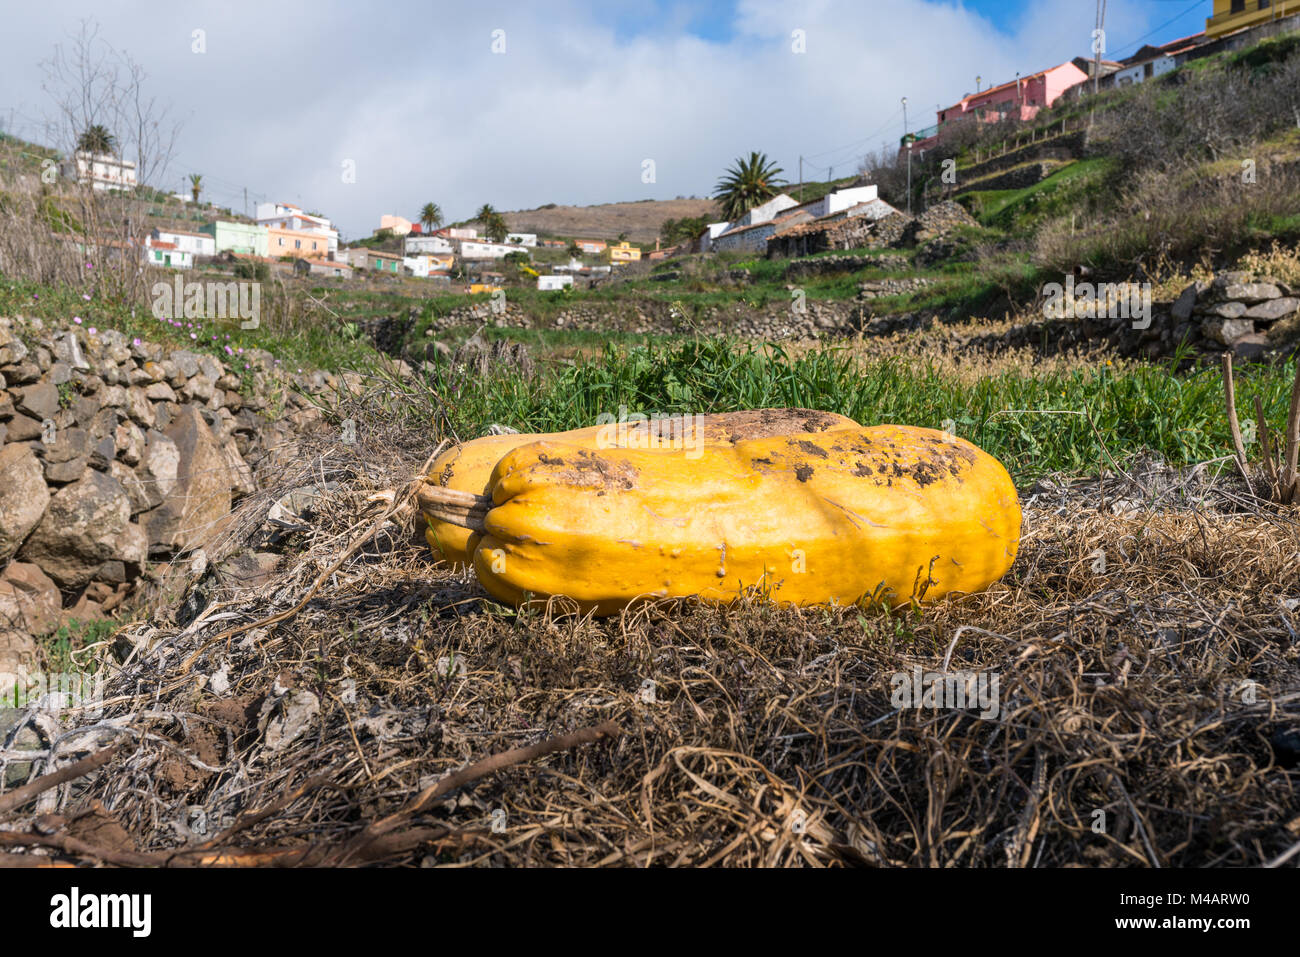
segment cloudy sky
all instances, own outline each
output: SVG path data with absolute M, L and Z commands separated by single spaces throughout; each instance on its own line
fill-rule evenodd
M 161 188 L 183 191 L 189 172 L 203 173 L 206 198 L 239 209 L 260 199 L 294 202 L 332 217 L 348 239 L 369 234 L 386 211 L 414 218 L 423 202 L 437 201 L 450 220 L 466 218 L 484 201 L 503 209 L 709 194 L 720 172 L 739 154 L 764 150 L 795 180 L 802 154 L 806 179 L 851 173 L 865 153 L 897 141 L 904 129 L 900 97 L 908 97 L 908 123 L 913 130 L 934 123 L 934 110 L 985 84 L 1003 82 L 1090 51 L 1095 0 L 739 0 L 711 3 L 549 0 L 545 3 L 343 2 L 92 2 L 7 4 L 0 36 L 0 121 L 11 133 L 48 143 L 41 127 L 56 115 L 39 66 L 90 17 L 108 43 L 129 53 L 148 70 L 150 90 L 184 123 Z M 1145 42 L 1162 42 L 1202 30 L 1212 0 L 1108 0 L 1105 56 L 1119 60 Z M 645 160 L 653 161 L 653 182 L 644 182 Z

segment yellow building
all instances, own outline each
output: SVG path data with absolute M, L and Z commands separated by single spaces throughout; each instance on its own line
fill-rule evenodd
M 609 246 L 606 251 L 610 264 L 616 264 L 641 261 L 641 249 L 630 245 L 626 240 L 616 245 Z
M 1246 27 L 1253 27 L 1272 20 L 1300 13 L 1300 0 L 1214 0 L 1212 16 L 1206 20 L 1206 37 L 1213 38 Z

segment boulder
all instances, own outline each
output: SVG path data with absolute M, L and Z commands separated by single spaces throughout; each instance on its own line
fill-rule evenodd
M 25 442 L 41 438 L 42 432 L 42 422 L 29 416 L 20 413 L 14 415 L 7 423 L 7 443 Z
M 1277 286 L 1271 283 L 1255 282 L 1227 282 L 1220 285 L 1220 280 L 1225 277 L 1221 277 L 1215 281 L 1216 290 L 1223 299 L 1234 300 L 1252 304 L 1281 297 L 1281 291 Z
M 54 582 L 37 565 L 16 561 L 9 564 L 0 575 L 0 630 L 17 629 L 36 635 L 44 634 L 57 626 L 62 604 L 60 592 Z
M 1172 305 L 1171 314 L 1176 322 L 1184 322 L 1190 318 L 1198 298 L 1207 289 L 1207 284 L 1199 282 L 1194 282 L 1186 286 Z
M 1200 310 L 1203 314 L 1225 319 L 1238 319 L 1244 316 L 1248 307 L 1242 303 L 1233 301 L 1228 301 L 1207 306 Z
M 42 467 L 30 446 L 11 442 L 0 448 L 0 563 L 8 561 L 17 551 L 27 536 L 39 523 L 50 500 L 50 495 L 45 483 Z
M 219 529 L 230 513 L 232 479 L 230 467 L 222 450 L 198 410 L 190 404 L 180 407 L 164 435 L 174 446 L 179 458 L 174 485 L 164 496 L 162 504 L 141 517 L 151 545 L 177 549 L 187 549 L 201 546 Z
M 109 474 L 121 484 L 129 497 L 131 517 L 161 504 L 162 498 L 154 484 L 146 484 L 133 470 L 122 463 L 115 461 L 109 466 Z
M 1278 298 L 1259 303 L 1249 308 L 1244 314 L 1246 318 L 1263 321 L 1275 321 L 1286 317 L 1294 313 L 1300 306 L 1300 299 L 1294 298 Z
M 51 418 L 58 412 L 60 405 L 60 397 L 58 389 L 54 384 L 47 382 L 42 382 L 18 390 L 17 409 L 39 420 Z
M 134 564 L 141 564 L 145 558 L 143 537 L 137 527 L 132 533 L 129 498 L 119 482 L 106 473 L 91 470 L 77 481 L 54 492 L 40 522 L 27 538 L 18 554 L 21 560 L 36 564 L 63 588 L 78 588 L 89 582 L 103 563 L 115 559 Z
M 1254 332 L 1254 326 L 1252 321 L 1244 318 L 1208 318 L 1201 323 L 1202 335 L 1224 346 L 1229 346 L 1238 339 Z
M 1250 333 L 1240 337 L 1232 342 L 1232 349 L 1234 358 L 1246 361 L 1256 361 L 1264 358 L 1271 347 L 1268 337 L 1261 333 Z
M 152 505 L 159 505 L 175 488 L 179 471 L 180 455 L 175 442 L 160 432 L 152 430 L 146 434 L 146 445 L 140 469 L 140 479 L 151 491 L 151 496 L 158 498 Z

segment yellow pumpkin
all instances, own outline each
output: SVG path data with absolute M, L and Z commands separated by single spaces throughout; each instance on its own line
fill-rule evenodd
M 490 482 L 491 507 L 484 505 L 470 542 L 476 574 L 491 595 L 515 605 L 566 595 L 581 610 L 610 615 L 638 598 L 691 596 L 724 603 L 755 590 L 779 602 L 801 605 L 854 602 L 865 597 L 891 604 L 984 589 L 1010 569 L 1018 547 L 1021 516 L 1016 490 L 1003 465 L 971 443 L 934 430 L 894 425 L 762 438 L 706 448 L 695 461 L 678 454 L 627 449 L 598 450 L 560 441 L 539 441 L 513 450 L 497 463 Z
M 433 461 L 425 481 L 430 487 L 485 495 L 493 469 L 502 457 L 517 448 L 538 441 L 558 441 L 590 448 L 634 448 L 679 451 L 688 454 L 709 445 L 730 445 L 737 441 L 791 433 L 816 432 L 858 425 L 853 420 L 838 414 L 811 410 L 778 408 L 724 413 L 678 416 L 599 425 L 560 433 L 488 435 L 449 449 Z M 469 532 L 434 509 L 425 508 L 426 539 L 434 555 L 454 564 L 470 563 Z

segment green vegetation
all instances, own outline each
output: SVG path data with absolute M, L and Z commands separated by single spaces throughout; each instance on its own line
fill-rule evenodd
M 714 197 L 718 200 L 723 220 L 733 220 L 776 195 L 779 187 L 786 182 L 778 176 L 784 171 L 759 152 L 751 152 L 748 158 L 738 158 L 718 182 L 715 187 Z
M 1230 455 L 1230 439 L 1223 415 L 1221 383 L 1216 368 L 1176 375 L 1160 364 L 1118 369 L 1105 365 L 1083 365 L 1035 376 L 1013 369 L 967 381 L 920 360 L 856 358 L 844 349 L 825 348 L 795 356 L 781 347 L 717 338 L 666 345 L 610 346 L 597 356 L 552 368 L 531 379 L 505 369 L 487 377 L 457 378 L 444 368 L 428 382 L 435 394 L 456 395 L 453 409 L 442 411 L 445 426 L 460 435 L 478 435 L 493 421 L 527 431 L 554 431 L 592 424 L 600 414 L 618 412 L 703 413 L 775 406 L 809 407 L 839 412 L 865 424 L 901 422 L 938 428 L 947 419 L 957 432 L 1000 458 L 1021 484 L 1052 471 L 1091 472 L 1147 449 L 1178 465 Z M 1286 419 L 1294 365 L 1244 369 L 1237 378 L 1237 402 L 1244 411 L 1259 394 L 1270 424 L 1280 431 Z M 426 422 L 431 409 L 415 409 L 410 413 Z
M 1076 214 L 1102 203 L 1108 179 L 1114 174 L 1115 163 L 1104 156 L 1071 162 L 1036 184 L 1020 189 L 980 191 L 976 190 L 964 194 L 957 199 L 984 225 L 1011 233 L 1027 234 L 1049 219 Z

